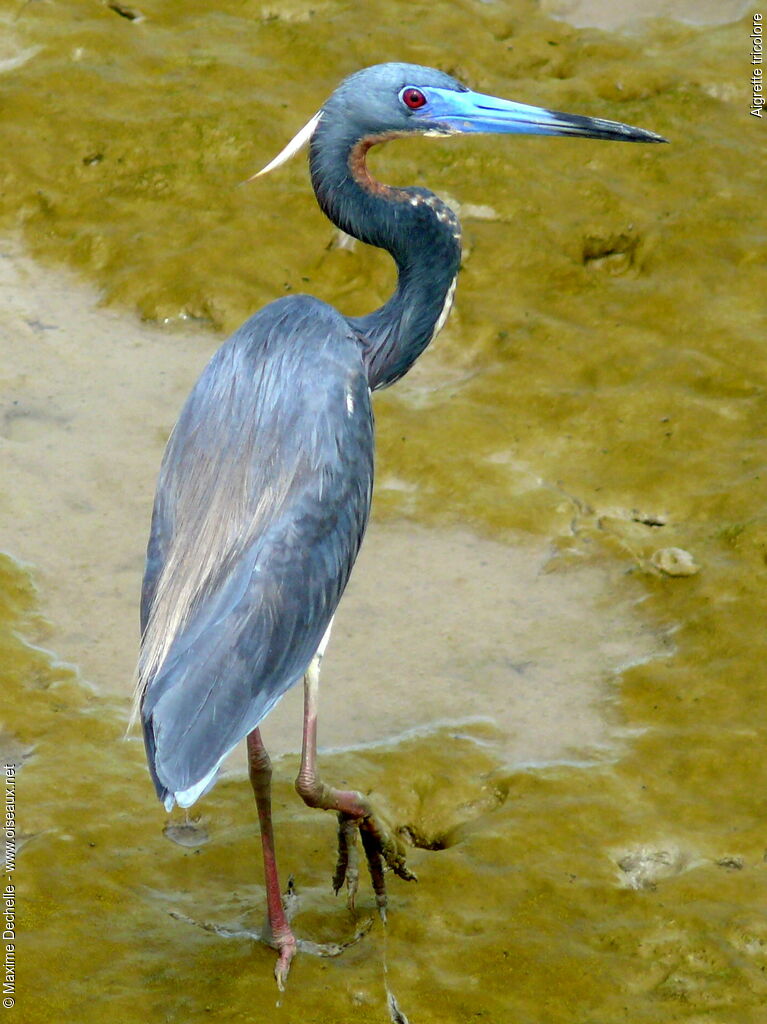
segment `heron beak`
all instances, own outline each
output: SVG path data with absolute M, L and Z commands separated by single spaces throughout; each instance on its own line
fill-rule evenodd
M 668 141 L 658 134 L 618 122 L 565 113 L 527 105 L 469 91 L 463 92 L 422 86 L 421 90 L 427 99 L 426 105 L 414 112 L 427 129 L 436 133 L 504 133 L 561 136 L 578 136 L 588 138 L 647 143 L 662 143 Z

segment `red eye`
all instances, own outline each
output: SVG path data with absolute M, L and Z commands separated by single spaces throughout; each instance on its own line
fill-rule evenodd
M 400 97 L 407 107 L 411 109 L 418 109 L 426 105 L 426 98 L 420 90 L 412 87 L 408 87 L 403 90 Z

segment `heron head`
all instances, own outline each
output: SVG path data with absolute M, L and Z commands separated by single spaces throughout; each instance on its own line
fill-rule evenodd
M 340 131 L 352 141 L 385 138 L 414 134 L 437 136 L 472 133 L 485 133 L 569 136 L 618 141 L 657 143 L 668 141 L 656 133 L 614 121 L 566 113 L 519 103 L 475 92 L 451 76 L 432 68 L 406 63 L 385 63 L 365 68 L 346 78 L 323 106 L 276 158 L 254 177 L 264 174 L 282 164 L 311 139 L 322 123 L 322 131 Z

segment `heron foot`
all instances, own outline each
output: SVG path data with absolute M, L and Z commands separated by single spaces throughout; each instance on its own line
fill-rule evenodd
M 373 917 L 368 918 L 359 925 L 351 937 L 340 943 L 317 943 L 306 939 L 296 938 L 291 929 L 288 936 L 284 934 L 277 938 L 272 935 L 268 925 L 259 932 L 243 928 L 230 928 L 213 922 L 196 920 L 176 911 L 170 911 L 170 916 L 177 920 L 195 926 L 224 938 L 246 939 L 264 944 L 278 952 L 278 958 L 274 968 L 275 980 L 280 991 L 284 991 L 291 964 L 296 952 L 327 958 L 333 958 L 342 955 L 346 950 L 360 941 L 367 935 L 373 924 Z M 290 918 L 295 907 L 296 896 L 290 887 L 285 895 L 286 903 L 286 912 Z M 288 903 L 292 896 L 293 906 Z
M 333 879 L 333 889 L 337 894 L 346 881 L 348 906 L 353 910 L 359 881 L 357 838 L 359 834 L 367 862 L 379 914 L 386 921 L 387 896 L 385 881 L 385 872 L 388 868 L 405 881 L 415 881 L 418 877 L 407 867 L 404 846 L 390 831 L 382 826 L 366 802 L 360 797 L 359 802 L 368 812 L 362 816 L 344 811 L 338 812 L 338 857 Z
M 271 936 L 271 940 L 264 936 L 263 941 L 277 950 L 278 958 L 274 968 L 274 976 L 279 991 L 284 991 L 291 964 L 297 949 L 297 941 L 291 929 L 289 929 L 278 937 Z
M 338 856 L 333 879 L 333 888 L 337 894 L 344 882 L 347 886 L 349 906 L 353 911 L 359 877 L 356 841 L 359 832 L 367 861 L 380 917 L 385 921 L 387 900 L 384 875 L 387 868 L 405 880 L 416 880 L 416 875 L 406 866 L 404 848 L 399 840 L 381 824 L 366 797 L 357 791 L 337 789 L 325 783 L 319 776 L 317 766 L 317 698 L 319 679 L 319 667 L 325 640 L 304 676 L 304 727 L 300 769 L 295 784 L 297 792 L 309 807 L 337 812 L 338 821 Z

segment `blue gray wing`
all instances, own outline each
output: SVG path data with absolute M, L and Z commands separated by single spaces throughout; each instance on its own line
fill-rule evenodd
M 232 747 L 259 723 L 284 692 L 304 674 L 329 624 L 347 582 L 365 530 L 373 482 L 373 426 L 368 383 L 360 349 L 346 321 L 330 307 L 310 297 L 297 296 L 275 302 L 254 316 L 218 350 L 192 391 L 167 446 L 158 482 L 142 597 L 142 643 L 138 682 L 143 729 L 152 775 L 161 799 L 192 803 Z

